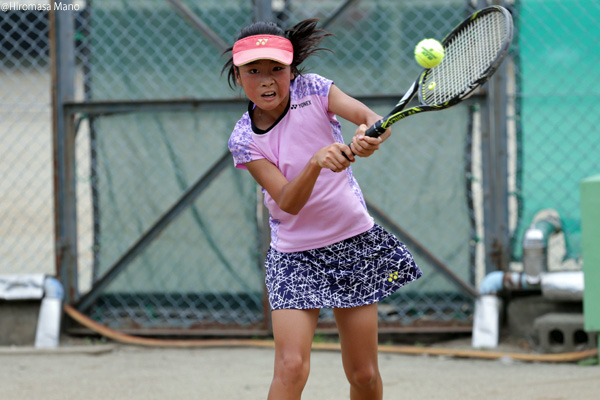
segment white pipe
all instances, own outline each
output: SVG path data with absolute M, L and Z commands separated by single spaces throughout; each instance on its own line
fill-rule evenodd
M 577 271 L 563 271 L 544 273 L 538 276 L 532 277 L 523 273 L 513 272 L 494 271 L 487 275 L 483 280 L 480 287 L 480 296 L 475 303 L 472 342 L 472 348 L 496 348 L 498 344 L 499 320 L 502 304 L 501 300 L 496 294 L 502 291 L 529 290 L 541 287 L 544 298 L 554 301 L 582 301 L 584 286 L 583 270 Z
M 499 318 L 502 305 L 500 298 L 495 295 L 502 291 L 511 291 L 530 290 L 542 287 L 542 295 L 549 300 L 581 300 L 583 296 L 583 271 L 577 271 L 566 276 L 561 272 L 548 273 L 548 262 L 547 258 L 548 240 L 550 236 L 561 231 L 560 220 L 557 215 L 548 215 L 533 222 L 524 233 L 523 244 L 523 273 L 515 272 L 494 271 L 485 276 L 480 285 L 480 296 L 475 303 L 472 343 L 472 347 L 488 347 L 495 348 L 498 344 Z
M 477 298 L 475 302 L 474 316 L 472 336 L 472 348 L 497 348 L 499 339 L 499 323 L 502 304 L 501 299 L 494 294 L 484 294 Z
M 44 284 L 44 297 L 41 303 L 36 331 L 35 344 L 35 348 L 56 348 L 59 344 L 61 316 L 62 314 L 62 305 L 64 294 L 64 290 L 62 285 L 58 279 L 51 277 L 46 277 Z
M 502 306 L 502 301 L 496 294 L 505 290 L 526 290 L 531 289 L 539 285 L 539 278 L 536 280 L 522 273 L 515 272 L 493 271 L 484 277 L 480 286 L 480 296 L 475 303 L 472 340 L 472 347 L 477 348 L 497 348 L 498 342 L 500 325 L 499 323 Z
M 573 271 L 560 271 L 543 274 L 541 279 L 542 295 L 549 300 L 558 301 L 583 301 L 584 283 L 584 275 L 582 270 L 575 270 Z

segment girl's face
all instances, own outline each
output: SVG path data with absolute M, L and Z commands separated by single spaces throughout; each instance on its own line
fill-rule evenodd
M 238 71 L 236 71 L 236 80 L 238 85 L 242 87 L 247 97 L 259 108 L 267 112 L 280 113 L 276 115 L 281 115 L 287 106 L 291 82 L 294 78 L 291 67 L 272 60 L 262 59 L 238 67 Z

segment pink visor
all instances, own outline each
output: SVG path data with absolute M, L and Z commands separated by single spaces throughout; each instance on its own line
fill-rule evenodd
M 293 58 L 293 47 L 291 43 L 288 39 L 279 36 L 269 35 L 254 35 L 236 41 L 233 47 L 233 61 L 234 65 L 239 66 L 261 59 L 268 59 L 273 60 L 285 65 L 291 65 Z

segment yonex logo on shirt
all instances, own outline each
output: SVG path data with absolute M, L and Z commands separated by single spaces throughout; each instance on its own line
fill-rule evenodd
M 298 104 L 292 104 L 290 107 L 292 110 L 298 108 L 302 108 L 306 106 L 308 106 L 312 104 L 310 100 L 308 100 Z
M 258 39 L 258 41 L 256 43 L 257 46 L 262 45 L 266 45 L 266 44 L 268 41 L 268 39 Z

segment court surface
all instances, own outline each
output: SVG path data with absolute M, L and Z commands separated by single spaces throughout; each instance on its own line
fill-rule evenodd
M 115 344 L 64 347 L 49 354 L 32 349 L 0 348 L 0 398 L 7 400 L 42 399 L 47 400 L 82 399 L 93 400 L 117 399 L 138 400 L 161 399 L 244 400 L 265 399 L 272 373 L 273 350 L 269 348 L 215 348 L 171 349 L 138 347 Z M 573 364 L 524 363 L 504 359 L 491 361 L 487 360 L 384 353 L 380 355 L 380 367 L 384 383 L 384 399 L 503 400 L 509 399 L 548 400 L 574 400 L 595 398 L 600 391 L 600 365 L 584 366 Z M 343 373 L 339 352 L 317 350 L 312 353 L 311 374 L 302 400 L 325 400 L 348 399 L 347 383 Z

